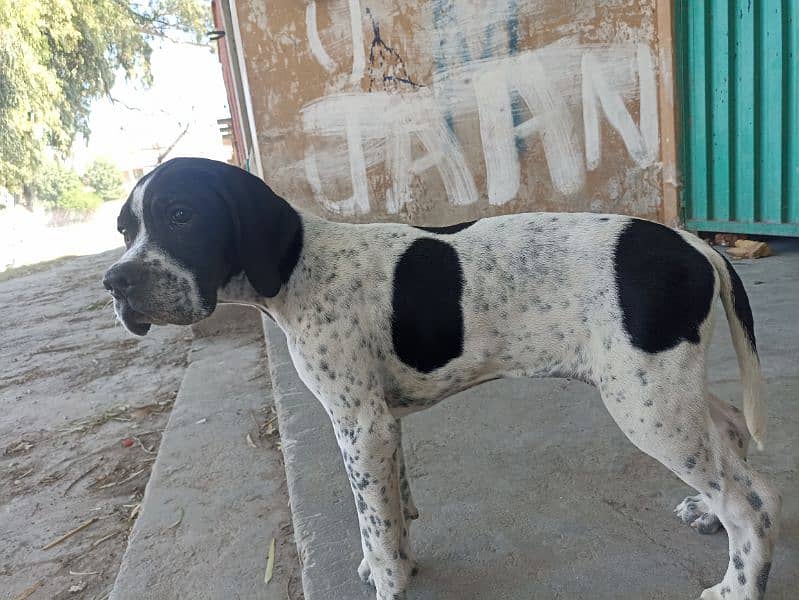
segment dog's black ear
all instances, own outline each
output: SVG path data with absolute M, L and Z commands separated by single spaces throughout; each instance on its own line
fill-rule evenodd
M 220 185 L 222 194 L 233 219 L 235 251 L 238 263 L 257 292 L 266 297 L 274 297 L 289 278 L 302 250 L 302 223 L 298 212 L 274 192 L 260 179 L 244 170 L 233 167 L 225 173 Z

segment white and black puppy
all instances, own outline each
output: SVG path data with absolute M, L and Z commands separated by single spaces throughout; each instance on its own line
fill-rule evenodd
M 209 316 L 220 301 L 252 305 L 271 315 L 285 333 L 297 373 L 330 415 L 355 498 L 364 557 L 357 572 L 376 587 L 379 600 L 404 598 L 414 567 L 408 540 L 409 522 L 418 515 L 405 474 L 399 419 L 478 383 L 501 377 L 562 375 L 596 385 L 609 412 L 633 444 L 659 461 L 699 493 L 678 505 L 679 517 L 706 533 L 725 526 L 729 537 L 729 566 L 721 583 L 701 593 L 702 599 L 753 600 L 763 597 L 777 537 L 781 499 L 775 487 L 746 463 L 745 456 L 750 436 L 760 445 L 765 411 L 760 395 L 760 370 L 750 306 L 741 281 L 725 259 L 696 237 L 647 221 L 614 214 L 515 214 L 442 228 L 425 228 L 396 224 L 343 225 L 296 211 L 255 176 L 221 162 L 183 158 L 167 162 L 140 180 L 120 213 L 118 224 L 128 249 L 103 280 L 114 297 L 117 316 L 133 334 L 144 335 L 152 324 L 189 324 Z M 717 296 L 722 300 L 742 374 L 744 415 L 707 391 L 706 362 Z

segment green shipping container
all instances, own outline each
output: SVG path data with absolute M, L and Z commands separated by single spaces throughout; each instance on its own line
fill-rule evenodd
M 680 157 L 683 187 L 681 200 L 684 224 L 689 230 L 799 236 L 799 0 L 676 0 L 675 21 L 681 127 Z

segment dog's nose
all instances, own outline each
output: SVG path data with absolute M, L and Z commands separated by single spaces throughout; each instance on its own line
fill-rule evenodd
M 127 262 L 112 266 L 106 273 L 103 279 L 103 284 L 106 290 L 110 291 L 112 295 L 125 297 L 129 294 L 131 289 L 140 281 L 140 270 L 132 263 Z

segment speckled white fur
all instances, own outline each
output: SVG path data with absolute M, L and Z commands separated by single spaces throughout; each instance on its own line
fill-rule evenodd
M 356 501 L 364 555 L 358 574 L 376 586 L 378 600 L 402 599 L 414 567 L 408 543 L 408 524 L 417 515 L 402 463 L 400 418 L 481 382 L 500 377 L 559 376 L 577 378 L 597 386 L 610 413 L 634 445 L 654 457 L 700 493 L 705 519 L 719 518 L 730 538 L 730 563 L 723 582 L 703 593 L 702 598 L 757 599 L 776 539 L 780 500 L 775 488 L 746 464 L 735 441 L 749 442 L 745 424 L 730 406 L 710 396 L 706 388 L 706 355 L 713 326 L 714 309 L 700 326 L 701 343 L 682 342 L 668 350 L 650 355 L 634 347 L 623 329 L 614 269 L 614 246 L 629 217 L 583 214 L 523 214 L 484 219 L 454 235 L 438 235 L 399 224 L 354 225 L 333 223 L 302 214 L 304 237 L 302 253 L 290 279 L 275 298 L 259 298 L 242 274 L 219 292 L 220 301 L 250 304 L 268 312 L 285 332 L 290 353 L 299 376 L 328 412 L 334 427 Z M 393 350 L 391 332 L 393 274 L 398 260 L 414 238 L 438 238 L 456 248 L 464 276 L 462 303 L 465 335 L 463 353 L 429 374 L 416 371 L 400 361 Z M 715 296 L 729 283 L 712 250 L 697 239 L 684 234 L 714 267 Z M 740 325 L 732 327 L 733 337 L 741 335 Z

